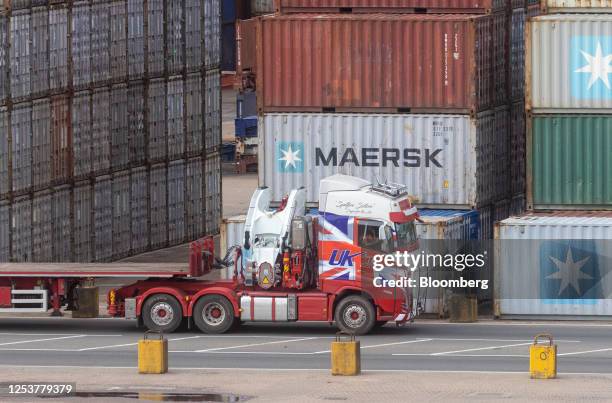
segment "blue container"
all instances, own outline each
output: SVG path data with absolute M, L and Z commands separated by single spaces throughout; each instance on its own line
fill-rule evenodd
M 236 137 L 257 137 L 257 116 L 247 116 L 247 117 L 235 119 L 235 133 Z
M 234 23 L 237 18 L 236 5 L 236 0 L 223 0 L 222 9 L 222 21 L 225 25 L 225 23 Z
M 235 22 L 230 23 L 224 23 L 222 29 L 222 71 L 236 71 L 236 37 Z
M 435 226 L 436 228 L 443 227 L 444 239 L 477 240 L 481 238 L 481 232 L 480 213 L 476 210 L 455 210 L 433 209 L 418 209 L 419 216 L 423 222 L 418 226 Z M 419 232 L 419 236 L 426 234 L 432 239 L 438 239 L 443 236 L 437 232 L 432 232 L 428 229 Z
M 236 145 L 235 143 L 227 142 L 223 142 L 221 148 L 221 158 L 222 162 L 231 162 L 235 160 L 236 150 Z

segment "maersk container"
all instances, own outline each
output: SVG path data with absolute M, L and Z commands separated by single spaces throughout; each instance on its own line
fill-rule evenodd
M 241 35 L 239 70 L 255 69 L 260 112 L 319 112 L 323 111 L 348 112 L 380 111 L 397 112 L 428 112 L 444 110 L 448 113 L 474 113 L 507 103 L 507 17 L 505 13 L 495 13 L 490 15 L 430 14 L 331 14 L 321 15 L 299 14 L 264 16 L 240 25 L 256 24 L 255 39 Z M 249 61 L 256 61 L 255 67 L 243 65 Z
M 210 70 L 205 73 L 204 84 L 204 101 L 205 135 L 204 146 L 208 152 L 215 152 L 219 149 L 222 134 L 221 129 L 221 77 L 220 70 Z
M 173 159 L 180 158 L 184 153 L 185 140 L 184 123 L 184 80 L 180 77 L 173 77 L 168 80 L 167 85 L 167 102 L 166 104 L 167 112 L 166 116 L 167 120 L 167 126 L 165 132 L 168 145 L 168 158 Z
M 379 180 L 406 184 L 410 194 L 417 198 L 420 205 L 459 209 L 481 206 L 499 199 L 495 186 L 495 148 L 507 140 L 507 130 L 499 130 L 498 118 L 507 123 L 507 109 L 482 113 L 475 118 L 464 115 L 337 114 L 267 114 L 260 118 L 259 185 L 272 188 L 272 199 L 278 202 L 292 189 L 304 186 L 307 192 L 307 203 L 315 205 L 318 201 L 319 182 L 322 178 L 338 173 L 353 175 L 375 182 Z
M 92 173 L 97 173 L 104 172 L 110 169 L 111 153 L 110 112 L 110 92 L 108 88 L 100 88 L 94 90 L 92 94 L 92 107 L 95 108 L 95 114 L 92 109 L 92 140 L 91 146 L 92 164 Z
M 110 118 L 111 122 L 110 126 L 111 138 L 111 169 L 116 170 L 123 169 L 129 165 L 130 152 L 129 143 L 128 103 L 127 86 L 123 84 L 111 86 L 110 97 Z
M 130 253 L 131 239 L 131 221 L 130 192 L 131 188 L 130 183 L 130 170 L 112 174 L 112 255 L 114 260 L 122 258 L 126 256 Z
M 10 71 L 10 88 L 11 96 L 14 101 L 19 101 L 24 100 L 29 97 L 31 91 L 30 82 L 31 84 L 30 69 L 31 64 L 30 23 L 31 16 L 29 10 L 24 10 L 12 13 L 9 22 L 10 35 L 9 39 L 10 43 L 9 61 Z
M 53 218 L 53 192 L 49 190 L 33 194 L 32 203 L 32 220 L 31 224 L 32 236 L 32 262 L 53 262 L 53 256 L 54 237 Z
M 147 103 L 148 111 L 148 153 L 150 161 L 157 161 L 164 160 L 167 155 L 166 117 L 167 112 L 166 103 L 166 82 L 162 79 L 156 79 L 149 82 Z
M 11 124 L 12 144 L 11 148 L 12 164 L 12 191 L 18 193 L 29 191 L 32 185 L 32 106 L 30 102 L 18 104 L 13 106 L 11 113 Z
M 612 187 L 611 183 L 612 173 L 612 115 L 536 115 L 528 123 L 528 209 L 612 209 Z
M 396 12 L 415 13 L 423 12 L 434 13 L 489 13 L 495 11 L 505 10 L 507 5 L 504 0 L 487 0 L 483 1 L 471 0 L 349 0 L 277 0 L 278 10 L 282 13 L 322 12 L 335 13 L 339 12 L 368 13 Z M 261 9 L 274 12 L 274 5 L 272 0 L 251 0 L 252 10 L 254 4 L 256 11 Z
M 205 230 L 208 235 L 219 234 L 219 227 L 221 219 L 222 194 L 221 179 L 221 160 L 219 152 L 211 155 L 207 155 L 204 165 L 205 203 L 204 211 L 205 217 Z
M 549 13 L 612 13 L 612 2 L 609 0 L 542 0 L 542 8 L 544 12 Z
M 52 154 L 51 133 L 50 129 L 51 121 L 51 115 L 50 102 L 48 98 L 44 98 L 32 102 L 32 173 L 33 181 L 32 185 L 35 190 L 39 190 L 45 187 L 48 187 L 52 179 L 51 173 L 52 161 Z M 83 158 L 88 157 L 83 154 Z
M 185 188 L 186 232 L 187 239 L 195 239 L 204 234 L 203 218 L 204 204 L 202 157 L 199 157 L 188 160 L 186 165 L 185 182 L 186 190 Z
M 10 153 L 9 144 L 9 135 L 2 135 L 0 138 L 0 199 L 3 199 L 11 190 L 11 186 L 9 172 L 9 157 Z M 7 108 L 1 106 L 0 111 L 0 133 L 8 133 L 10 125 L 10 117 Z
M 54 252 L 53 257 L 53 261 L 58 262 L 69 262 L 73 260 L 72 253 L 72 197 L 70 185 L 65 185 L 54 189 L 53 198 L 53 248 Z
M 11 255 L 10 246 L 10 211 L 11 207 L 9 202 L 7 201 L 0 200 L 0 262 L 6 262 L 10 261 L 10 253 Z
M 74 88 L 79 89 L 83 88 L 91 83 L 91 11 L 91 6 L 89 1 L 77 1 L 72 5 L 71 34 L 72 78 L 72 84 Z
M 148 249 L 149 239 L 149 203 L 148 180 L 148 173 L 145 167 L 131 169 L 130 187 L 131 186 L 130 198 L 131 220 L 131 253 L 134 254 L 142 253 Z
M 113 207 L 112 184 L 111 177 L 107 175 L 95 178 L 93 189 L 93 230 L 94 240 L 93 244 L 94 256 L 95 261 L 100 262 L 110 261 L 112 257 L 113 237 Z
M 32 261 L 32 253 L 33 249 L 32 236 L 32 199 L 28 196 L 23 196 L 13 200 L 11 207 L 11 261 L 18 262 L 27 262 Z
M 66 90 L 69 84 L 68 67 L 68 41 L 69 37 L 68 20 L 68 9 L 66 5 L 50 6 L 49 15 L 49 83 L 51 92 L 56 92 Z
M 128 69 L 128 74 L 129 80 L 143 79 L 145 69 L 144 22 L 144 0 L 127 0 L 127 29 Z
M 147 4 L 147 53 L 148 73 L 150 77 L 157 77 L 162 75 L 164 71 L 164 0 L 149 0 Z
M 108 3 L 98 3 L 94 2 L 91 6 L 91 12 L 92 16 L 91 23 L 91 57 L 92 81 L 98 85 L 104 85 L 109 83 L 111 71 L 110 64 L 110 12 Z
M 93 210 L 92 187 L 89 181 L 75 183 L 73 191 L 73 218 L 74 250 L 73 258 L 75 262 L 89 262 L 93 260 L 92 239 L 92 216 Z
M 612 14 L 554 14 L 531 18 L 527 24 L 526 35 L 526 91 L 527 109 L 535 113 L 612 113 L 612 86 L 609 81 L 609 71 L 606 72 L 606 57 L 612 56 Z
M 549 213 L 533 213 L 504 220 L 495 227 L 495 315 L 503 317 L 594 319 L 609 319 L 612 315 L 612 277 L 606 274 L 612 270 L 612 215 L 608 212 L 553 212 Z
M 128 117 L 129 161 L 132 166 L 145 164 L 146 160 L 147 142 L 145 122 L 145 88 L 143 82 L 130 82 L 128 85 Z
M 168 240 L 167 188 L 167 170 L 165 164 L 159 164 L 151 167 L 149 178 L 150 200 L 150 222 L 151 246 L 153 249 L 166 247 Z
M 92 171 L 92 162 L 93 158 L 92 151 L 92 99 L 90 91 L 83 91 L 74 94 L 72 101 L 72 106 L 71 110 L 72 118 L 73 150 L 74 159 L 73 174 L 74 178 L 80 178 L 88 176 Z M 95 114 L 100 113 L 96 105 Z
M 31 30 L 30 34 L 31 46 L 31 54 L 30 79 L 31 93 L 33 97 L 41 97 L 47 95 L 49 88 L 49 13 L 46 7 L 32 8 L 31 19 Z
M 168 241 L 170 246 L 179 244 L 183 242 L 185 238 L 185 160 L 177 160 L 169 163 L 168 168 L 167 184 L 168 194 Z

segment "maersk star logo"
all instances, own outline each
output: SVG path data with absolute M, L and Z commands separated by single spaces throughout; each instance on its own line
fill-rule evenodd
M 571 93 L 574 98 L 585 99 L 612 99 L 612 85 L 610 75 L 612 72 L 612 36 L 577 36 L 572 38 L 570 47 L 571 81 Z
M 583 67 L 576 70 L 577 73 L 583 73 L 590 74 L 590 77 L 588 85 L 588 89 L 591 89 L 594 84 L 599 80 L 601 80 L 609 90 L 610 88 L 610 84 L 608 75 L 612 72 L 612 54 L 603 55 L 601 42 L 598 41 L 595 56 L 581 50 L 581 52 L 588 64 Z
M 303 143 L 299 142 L 279 142 L 277 145 L 277 168 L 280 173 L 301 173 L 304 171 L 303 158 Z
M 577 294 L 581 294 L 580 280 L 584 279 L 593 280 L 592 276 L 581 271 L 582 267 L 592 258 L 588 256 L 578 261 L 574 261 L 572 253 L 572 248 L 568 247 L 566 259 L 563 261 L 551 256 L 549 257 L 556 267 L 558 271 L 545 277 L 548 279 L 557 279 L 562 280 L 559 289 L 559 295 L 561 295 L 566 288 L 571 286 Z

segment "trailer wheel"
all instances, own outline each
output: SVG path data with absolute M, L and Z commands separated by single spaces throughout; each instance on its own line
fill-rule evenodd
M 166 294 L 155 294 L 148 298 L 143 305 L 142 314 L 143 323 L 147 329 L 151 330 L 160 331 L 166 333 L 173 333 L 181 324 L 183 319 L 182 310 L 180 304 L 173 296 Z
M 196 303 L 193 310 L 193 319 L 196 325 L 202 332 L 212 334 L 220 334 L 229 331 L 234 325 L 236 321 L 234 315 L 234 310 L 232 305 L 228 299 L 219 295 L 207 295 L 200 298 Z
M 359 335 L 367 334 L 372 330 L 376 323 L 376 316 L 374 307 L 370 301 L 362 296 L 354 295 L 350 295 L 341 300 L 335 311 L 335 316 L 336 326 L 342 331 L 350 334 Z

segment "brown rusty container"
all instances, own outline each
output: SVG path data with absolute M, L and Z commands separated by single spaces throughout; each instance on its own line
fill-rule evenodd
M 70 107 L 70 100 L 68 96 L 63 95 L 51 97 L 51 136 L 52 158 L 52 181 L 57 184 L 65 182 L 70 179 L 72 172 L 72 131 Z
M 265 16 L 242 24 L 239 69 L 243 77 L 248 70 L 255 76 L 259 112 L 379 112 L 426 113 L 431 112 L 474 113 L 507 103 L 507 36 L 502 28 L 507 22 L 506 12 L 487 15 L 347 14 L 298 14 Z
M 504 0 L 486 0 L 482 1 L 474 0 L 277 0 L 277 9 L 282 13 L 323 12 L 334 13 L 343 12 L 364 13 L 387 12 L 414 13 L 487 13 L 507 8 L 507 2 Z

